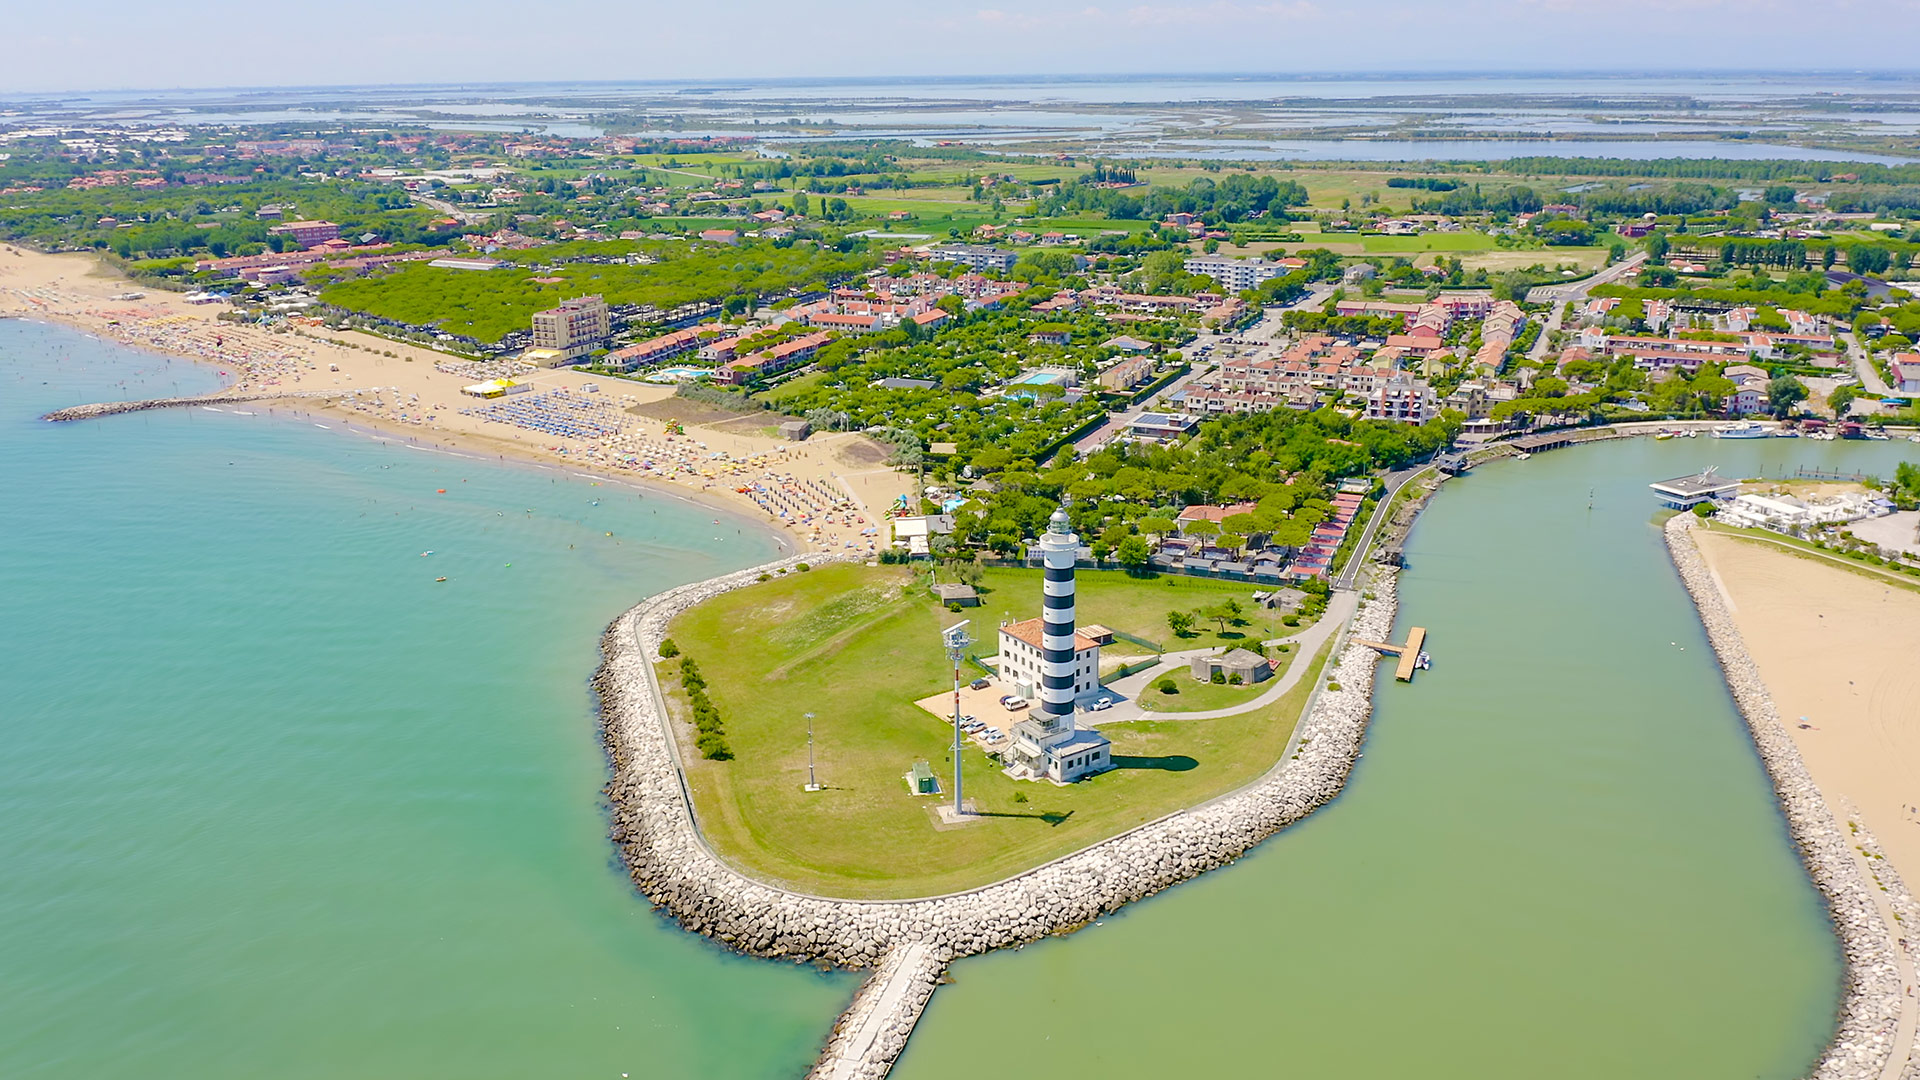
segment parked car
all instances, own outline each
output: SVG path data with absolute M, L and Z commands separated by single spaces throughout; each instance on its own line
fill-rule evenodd
M 982 677 L 976 679 L 970 684 L 970 688 L 977 691 L 988 688 L 991 684 L 988 678 Z
M 1089 711 L 1103 711 L 1109 709 L 1114 705 L 1112 699 L 1102 699 L 1089 706 Z
M 1011 711 L 1026 708 L 1029 704 L 1026 699 L 1011 695 L 1001 698 L 1001 703 L 1003 707 Z

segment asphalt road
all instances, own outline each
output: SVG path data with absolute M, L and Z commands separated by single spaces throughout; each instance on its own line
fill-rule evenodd
M 1379 502 L 1352 554 L 1334 584 L 1337 590 L 1352 590 L 1359 570 L 1364 564 L 1375 536 L 1385 521 L 1394 497 L 1407 482 L 1432 468 L 1432 464 L 1422 464 L 1385 474 L 1382 479 L 1388 489 Z

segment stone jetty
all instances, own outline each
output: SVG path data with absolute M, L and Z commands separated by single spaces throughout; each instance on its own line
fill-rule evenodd
M 345 391 L 331 389 L 325 390 L 222 391 L 202 395 L 97 403 L 62 408 L 43 415 L 42 420 L 53 422 L 69 422 L 99 418 L 112 415 L 155 409 L 227 404 L 286 398 L 340 397 Z
M 1911 1006 L 1902 983 L 1903 961 L 1911 963 L 1913 940 L 1895 938 L 1874 895 L 1884 889 L 1892 910 L 1904 920 L 1912 917 L 1914 900 L 1883 860 L 1876 861 L 1870 885 L 1855 854 L 1877 852 L 1877 845 L 1858 819 L 1843 823 L 1827 805 L 1785 727 L 1719 591 L 1690 534 L 1696 523 L 1692 515 L 1678 515 L 1667 522 L 1664 535 L 1674 564 L 1695 603 L 1726 680 L 1770 778 L 1791 835 L 1810 878 L 1822 894 L 1845 955 L 1845 986 L 1834 1036 L 1808 1077 L 1814 1080 L 1920 1080 L 1920 1064 L 1907 1060 L 1914 1049 L 1910 1024 L 1906 1038 L 1901 1038 L 1903 1013 Z
M 875 970 L 841 1020 L 811 1075 L 818 1079 L 884 1076 L 901 1050 L 949 961 L 1070 931 L 1130 903 L 1232 861 L 1339 794 L 1359 750 L 1370 714 L 1377 654 L 1341 637 L 1284 759 L 1258 781 L 1207 803 L 1175 813 L 992 885 L 943 896 L 897 901 L 851 901 L 801 894 L 748 877 L 722 862 L 704 842 L 679 763 L 679 747 L 656 680 L 654 663 L 671 619 L 698 603 L 808 562 L 819 565 L 836 558 L 812 553 L 684 586 L 648 599 L 616 619 L 603 637 L 603 662 L 593 681 L 602 705 L 603 734 L 614 773 L 606 789 L 613 807 L 612 833 L 638 890 L 687 928 L 750 955 Z M 1390 632 L 1396 606 L 1394 571 L 1380 570 L 1346 633 L 1378 640 Z

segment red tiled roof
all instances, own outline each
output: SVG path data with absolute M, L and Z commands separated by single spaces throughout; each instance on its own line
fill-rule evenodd
M 999 627 L 1001 631 L 1038 649 L 1044 649 L 1042 633 L 1043 621 L 1040 617 L 1008 624 Z M 1099 647 L 1097 643 L 1076 629 L 1074 637 L 1076 653 Z

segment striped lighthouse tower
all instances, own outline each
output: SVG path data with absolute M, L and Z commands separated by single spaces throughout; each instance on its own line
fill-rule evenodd
M 1052 514 L 1046 534 L 1039 540 L 1044 566 L 1044 607 L 1042 617 L 1042 681 L 1040 709 L 1035 717 L 1047 734 L 1070 732 L 1074 728 L 1075 670 L 1075 564 L 1079 545 L 1077 536 L 1072 532 L 1067 512 L 1064 506 Z

